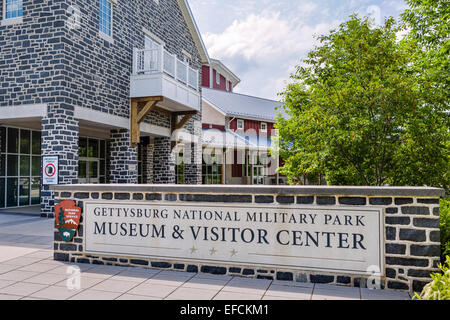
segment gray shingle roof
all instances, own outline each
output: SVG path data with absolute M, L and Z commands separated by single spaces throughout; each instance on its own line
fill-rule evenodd
M 202 95 L 204 100 L 223 112 L 228 116 L 233 117 L 238 117 L 246 119 L 250 119 L 261 120 L 271 122 L 275 122 L 277 113 L 280 112 L 285 116 L 284 112 L 281 108 L 277 110 L 282 104 L 276 101 L 240 94 L 227 92 L 219 90 L 206 88 L 202 88 Z
M 257 138 L 251 139 L 248 137 L 236 133 L 230 130 L 207 129 L 203 128 L 202 140 L 203 146 L 209 148 L 225 148 L 242 149 L 257 150 L 264 151 L 270 148 L 270 143 L 268 140 L 263 143 L 259 144 L 259 140 Z

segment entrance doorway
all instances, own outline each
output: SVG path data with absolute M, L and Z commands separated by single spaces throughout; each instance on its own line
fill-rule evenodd
M 246 169 L 246 175 L 248 178 L 247 183 L 254 185 L 264 185 L 265 183 L 266 174 L 267 170 L 267 166 L 263 162 L 259 153 L 255 152 L 247 152 Z
M 253 166 L 253 185 L 264 185 L 264 177 L 265 179 L 264 170 L 264 166 L 257 165 L 259 166 Z
M 99 167 L 100 162 L 98 159 L 86 158 L 80 158 L 79 161 L 79 174 L 78 179 L 80 184 L 96 184 L 100 183 L 100 177 L 99 179 L 100 170 L 99 172 L 100 167 L 100 165 Z
M 106 166 L 107 160 L 107 146 L 106 141 L 93 138 L 80 137 L 79 142 L 79 150 L 78 173 L 78 183 L 83 184 L 96 184 L 107 183 L 107 176 L 106 174 L 107 170 Z

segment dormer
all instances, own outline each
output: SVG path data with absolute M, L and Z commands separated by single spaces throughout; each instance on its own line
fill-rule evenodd
M 208 88 L 220 90 L 229 92 L 233 92 L 234 87 L 242 81 L 220 61 L 215 59 L 210 59 L 210 64 L 206 64 L 202 66 L 202 86 Z

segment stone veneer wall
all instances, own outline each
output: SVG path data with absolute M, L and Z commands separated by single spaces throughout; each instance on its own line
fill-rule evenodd
M 175 169 L 175 154 L 171 150 L 171 138 L 161 138 L 157 137 L 159 138 L 154 138 L 154 145 L 153 168 L 153 184 L 174 184 L 176 180 Z
M 199 115 L 195 115 L 197 116 L 192 122 L 188 123 L 188 127 L 193 133 L 193 137 L 194 141 L 191 143 L 190 148 L 183 148 L 188 152 L 185 151 L 190 158 L 190 163 L 185 165 L 185 184 L 202 184 L 202 159 L 203 155 L 202 150 L 202 137 L 201 118 L 199 119 Z
M 79 121 L 73 117 L 73 106 L 61 104 L 60 106 L 49 107 L 48 117 L 42 119 L 41 151 L 44 156 L 59 156 L 59 184 L 74 184 L 78 183 L 78 153 L 79 131 Z M 54 199 L 53 192 L 48 185 L 41 185 L 41 216 L 53 218 L 53 213 Z
M 207 202 L 213 203 L 268 204 L 292 205 L 296 204 L 333 207 L 338 206 L 372 207 L 383 208 L 385 227 L 385 275 L 381 282 L 381 289 L 393 289 L 419 291 L 430 281 L 430 273 L 436 272 L 440 259 L 439 202 L 439 197 L 444 195 L 442 190 L 423 188 L 418 189 L 360 188 L 292 188 L 274 188 L 231 186 L 218 187 L 206 186 L 129 186 L 125 187 L 104 185 L 95 187 L 71 186 L 55 186 L 57 201 L 73 199 L 81 209 L 85 200 L 107 200 L 120 201 L 184 203 Z M 258 267 L 200 263 L 188 263 L 181 261 L 160 260 L 125 257 L 97 256 L 83 253 L 83 222 L 71 243 L 65 243 L 56 228 L 54 234 L 54 260 L 76 263 L 86 263 L 176 270 L 180 271 L 218 274 L 257 278 L 303 282 L 337 284 L 346 286 L 367 287 L 368 276 L 292 270 Z
M 142 148 L 143 160 L 142 158 L 143 164 L 143 174 L 144 184 L 153 184 L 153 174 L 154 168 L 153 170 L 154 162 L 154 138 L 149 138 L 147 142 L 147 143 L 142 144 Z
M 99 2 L 90 0 L 59 0 L 31 1 L 23 1 L 23 22 L 11 25 L 0 26 L 0 107 L 21 106 L 25 105 L 31 109 L 37 104 L 47 104 L 49 115 L 42 120 L 42 156 L 59 155 L 63 161 L 60 172 L 61 183 L 77 184 L 78 158 L 75 148 L 78 144 L 79 126 L 78 119 L 74 119 L 75 107 L 87 108 L 106 114 L 125 118 L 129 117 L 130 101 L 129 92 L 134 48 L 144 48 L 144 29 L 149 30 L 164 42 L 166 50 L 182 59 L 184 50 L 192 56 L 191 67 L 201 70 L 202 63 L 200 55 L 181 11 L 176 0 L 152 1 L 147 0 L 113 1 L 113 41 L 108 41 L 99 35 Z M 136 173 L 125 173 L 121 168 L 127 165 L 113 159 L 109 172 L 120 172 L 119 176 L 111 176 L 111 181 L 134 181 Z M 53 193 L 48 186 L 42 186 L 42 216 L 52 217 Z M 143 121 L 166 128 L 171 128 L 170 116 L 153 110 Z M 173 171 L 160 171 L 160 176 L 176 175 Z M 190 132 L 195 131 L 191 122 L 185 128 Z M 4 0 L 0 2 L 0 20 L 2 14 Z M 193 118 L 201 120 L 201 112 Z M 75 23 L 78 11 L 80 24 Z M 173 169 L 171 165 L 160 169 Z M 135 160 L 133 155 L 130 161 L 133 165 Z M 199 85 L 201 91 L 201 78 L 200 74 Z M 201 166 L 196 169 L 201 173 Z M 127 150 L 126 154 L 134 153 Z
M 112 130 L 109 142 L 110 150 L 109 167 L 110 183 L 126 184 L 134 184 L 138 183 L 138 173 L 137 148 L 131 148 L 129 144 L 130 139 L 129 130 L 124 129 L 120 130 Z

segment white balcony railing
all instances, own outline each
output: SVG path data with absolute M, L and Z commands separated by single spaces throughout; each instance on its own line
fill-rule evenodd
M 145 74 L 164 73 L 175 79 L 179 82 L 197 91 L 199 90 L 199 71 L 190 67 L 189 64 L 179 60 L 176 56 L 169 53 L 162 46 L 155 49 L 134 49 L 133 73 L 136 75 Z

